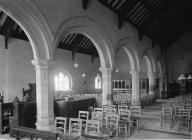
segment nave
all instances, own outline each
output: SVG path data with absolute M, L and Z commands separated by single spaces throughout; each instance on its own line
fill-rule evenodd
M 181 102 L 178 103 L 177 100 L 182 98 L 182 99 L 186 98 L 183 96 L 179 96 L 179 97 L 168 99 L 157 99 L 155 103 L 151 105 L 145 106 L 145 107 L 141 109 L 140 122 L 140 126 L 139 131 L 134 127 L 131 128 L 130 133 L 131 135 L 128 137 L 123 136 L 125 135 L 117 136 L 113 136 L 108 138 L 111 140 L 116 140 L 120 139 L 120 140 L 139 139 L 190 139 L 191 137 L 190 132 L 185 128 L 178 131 L 178 125 L 175 125 L 171 130 L 168 123 L 161 128 L 162 112 L 165 104 L 174 103 L 178 105 L 181 105 Z M 16 139 L 14 138 L 9 137 L 9 134 L 4 134 L 6 135 L 0 135 L 0 138 L 3 139 Z M 77 139 L 81 140 L 86 140 L 87 138 L 83 136 L 80 138 Z M 24 140 L 28 140 L 30 138 L 21 138 Z M 67 134 L 69 130 L 67 128 Z M 188 96 L 186 97 L 192 97 L 190 96 L 192 95 Z M 175 100 L 175 102 L 172 101 Z M 174 106 L 171 107 L 174 108 Z M 185 104 L 186 106 L 186 101 Z

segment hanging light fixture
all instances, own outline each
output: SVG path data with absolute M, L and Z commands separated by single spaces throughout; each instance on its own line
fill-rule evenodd
M 83 71 L 82 76 L 83 77 L 87 76 L 86 75 Z
M 79 64 L 77 62 L 77 57 L 76 55 L 75 60 L 74 67 L 77 68 L 79 67 Z

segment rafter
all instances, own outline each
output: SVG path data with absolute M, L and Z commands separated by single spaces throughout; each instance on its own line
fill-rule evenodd
M 87 9 L 88 5 L 90 0 L 82 0 L 82 5 L 83 9 Z
M 124 23 L 125 19 L 120 15 L 118 15 L 118 28 L 121 29 Z
M 8 49 L 8 40 L 11 35 L 13 26 L 14 25 L 14 21 L 9 17 L 7 15 L 7 17 L 1 29 L 0 33 L 3 35 L 4 35 L 5 47 L 5 49 Z

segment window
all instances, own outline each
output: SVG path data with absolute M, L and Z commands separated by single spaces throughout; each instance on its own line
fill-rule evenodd
M 95 89 L 101 89 L 102 82 L 101 77 L 98 73 L 97 76 L 95 78 Z
M 58 91 L 63 91 L 70 90 L 71 89 L 70 78 L 67 74 L 59 73 L 59 74 L 55 76 L 55 90 Z

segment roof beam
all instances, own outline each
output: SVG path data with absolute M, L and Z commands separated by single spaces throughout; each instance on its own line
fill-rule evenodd
M 90 1 L 91 0 L 82 0 L 82 8 L 86 10 Z
M 78 46 L 80 42 L 83 38 L 85 36 L 81 35 L 77 35 L 74 39 L 70 45 L 72 46 L 72 59 L 73 61 L 75 59 L 75 55 L 78 50 Z
M 1 20 L 3 13 L 1 10 L 0 15 L 0 20 Z
M 121 29 L 123 25 L 125 20 L 124 19 L 121 15 L 118 15 L 118 28 Z
M 7 15 L 7 17 L 1 29 L 0 33 L 6 37 L 4 38 L 5 44 L 5 49 L 8 49 L 8 40 L 11 35 L 13 26 L 14 25 L 14 21 L 9 17 Z

